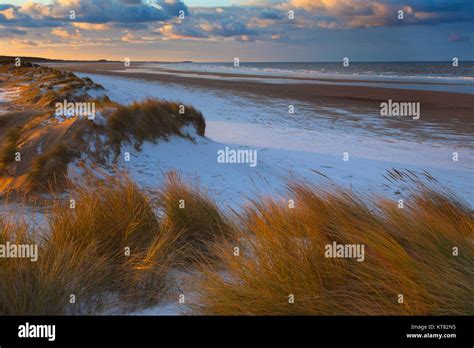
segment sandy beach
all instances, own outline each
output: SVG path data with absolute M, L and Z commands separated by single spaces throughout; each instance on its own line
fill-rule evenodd
M 272 194 L 279 192 L 289 176 L 296 175 L 312 182 L 324 183 L 325 178 L 314 172 L 315 170 L 331 178 L 339 185 L 396 198 L 401 194 L 399 188 L 388 188 L 383 173 L 391 168 L 409 169 L 417 173 L 428 172 L 438 179 L 441 185 L 448 187 L 470 201 L 474 188 L 470 183 L 474 152 L 471 139 L 473 128 L 467 111 L 469 107 L 448 107 L 443 102 L 452 96 L 467 103 L 474 97 L 466 94 L 439 92 L 437 99 L 432 92 L 397 89 L 366 88 L 355 86 L 332 86 L 337 95 L 329 96 L 331 88 L 315 84 L 278 84 L 261 82 L 225 81 L 202 78 L 187 78 L 151 73 L 140 73 L 122 69 L 115 63 L 81 64 L 62 66 L 60 69 L 73 70 L 82 78 L 88 77 L 105 87 L 104 93 L 112 100 L 127 104 L 150 97 L 192 105 L 202 112 L 206 120 L 206 140 L 194 144 L 178 139 L 158 144 L 146 144 L 140 152 L 124 145 L 122 150 L 132 153 L 134 165 L 121 161 L 120 166 L 131 173 L 133 178 L 143 187 L 153 190 L 162 179 L 163 170 L 178 170 L 189 178 L 197 178 L 207 186 L 220 203 L 236 207 L 256 192 Z M 426 104 L 421 105 L 421 119 L 381 117 L 379 97 L 401 101 L 400 93 L 409 100 L 423 96 L 432 103 L 432 109 L 438 111 L 440 117 L 427 120 Z M 223 166 L 216 163 L 216 152 L 226 146 L 258 150 L 258 168 L 252 168 L 247 165 Z M 342 159 L 343 152 L 350 152 L 352 157 L 349 166 Z M 374 93 L 357 98 L 353 95 L 368 89 Z M 290 103 L 296 106 L 295 116 L 287 114 Z M 452 162 L 453 151 L 461 155 L 459 162 Z M 296 97 L 288 97 L 288 93 Z
M 223 74 L 227 79 L 220 80 L 204 75 L 190 77 L 177 76 L 139 66 L 126 69 L 119 63 L 82 63 L 72 62 L 47 64 L 57 69 L 74 72 L 81 78 L 88 78 L 102 86 L 104 90 L 88 92 L 91 98 L 99 98 L 105 95 L 112 101 L 127 105 L 151 98 L 190 105 L 201 111 L 206 122 L 205 139 L 198 139 L 195 144 L 182 139 L 172 139 L 168 142 L 145 144 L 140 151 L 123 143 L 122 150 L 132 154 L 134 165 L 119 160 L 118 165 L 125 170 L 144 188 L 153 192 L 162 178 L 163 170 L 178 170 L 189 178 L 197 178 L 210 188 L 214 197 L 222 204 L 236 207 L 257 191 L 272 194 L 278 193 L 290 176 L 294 175 L 316 183 L 322 183 L 328 176 L 338 185 L 396 198 L 403 192 L 399 187 L 388 187 L 384 173 L 392 168 L 407 169 L 419 174 L 428 173 L 438 179 L 442 187 L 447 187 L 471 202 L 474 188 L 471 182 L 474 157 L 472 138 L 474 131 L 474 95 L 458 93 L 394 88 L 384 88 L 339 84 L 339 79 L 331 84 L 276 82 L 265 77 L 255 82 L 255 76 L 239 75 L 236 81 Z M 216 153 L 228 147 L 257 151 L 259 165 L 255 168 L 243 165 L 223 166 L 216 162 Z M 381 115 L 381 104 L 391 100 L 420 103 L 420 119 L 409 116 L 391 117 Z M 49 142 L 31 143 L 31 154 Z M 68 128 L 68 122 L 58 124 L 57 131 L 64 133 Z M 350 152 L 351 160 L 347 165 L 342 156 Z M 20 118 L 16 117 L 9 122 L 12 126 L 18 124 Z M 459 154 L 460 161 L 453 161 L 453 153 Z M 289 112 L 289 105 L 295 106 L 294 115 Z M 26 168 L 29 162 L 24 162 L 16 168 Z
M 61 63 L 52 65 L 63 69 L 78 72 L 114 76 L 118 76 L 164 83 L 175 83 L 195 88 L 217 90 L 229 90 L 258 100 L 260 96 L 291 101 L 299 101 L 332 107 L 340 107 L 350 111 L 359 110 L 380 117 L 380 103 L 389 100 L 404 102 L 419 102 L 421 106 L 421 122 L 415 122 L 401 119 L 393 120 L 392 126 L 402 129 L 416 128 L 425 122 L 435 123 L 450 131 L 462 134 L 474 134 L 474 95 L 470 94 L 420 90 L 342 85 L 337 84 L 342 82 L 353 83 L 361 81 L 351 80 L 338 80 L 320 79 L 334 84 L 319 84 L 317 79 L 306 79 L 305 83 L 265 83 L 266 76 L 207 73 L 192 72 L 197 77 L 184 77 L 179 75 L 188 72 L 172 70 L 163 70 L 166 74 L 140 72 L 140 66 L 127 68 L 121 63 Z M 237 77 L 241 80 L 223 80 L 204 78 L 208 75 L 228 78 Z M 259 78 L 262 82 L 248 81 L 241 81 L 250 78 Z M 277 79 L 290 79 L 284 76 Z M 307 83 L 311 80 L 315 83 Z

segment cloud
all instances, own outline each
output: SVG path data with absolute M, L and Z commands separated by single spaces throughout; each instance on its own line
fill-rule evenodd
M 268 20 L 279 20 L 284 18 L 284 13 L 283 15 L 282 11 L 278 11 L 273 9 L 271 10 L 269 9 L 265 9 L 258 14 L 258 18 Z
M 217 8 L 199 8 L 191 9 L 188 17 L 181 21 L 157 26 L 153 31 L 162 36 L 163 39 L 191 39 L 195 40 L 204 39 L 209 39 L 216 40 L 233 38 L 237 41 L 244 42 L 252 42 L 261 37 L 269 36 L 266 31 L 260 29 L 265 27 L 272 23 L 272 20 L 259 19 L 261 9 L 257 8 L 252 9 L 236 6 L 231 7 L 227 7 L 222 11 Z
M 470 37 L 466 35 L 464 35 L 457 33 L 450 33 L 448 37 L 448 41 L 451 42 L 457 43 L 458 42 L 470 42 Z
M 178 27 L 172 24 L 167 24 L 159 28 L 157 28 L 152 32 L 159 35 L 161 39 L 165 40 L 184 39 L 190 39 L 192 40 L 208 38 L 209 36 L 203 32 L 195 28 L 191 27 L 183 28 L 185 27 Z
M 0 26 L 0 37 L 4 38 L 8 38 L 18 36 L 25 36 L 27 33 L 27 31 L 19 29 L 6 27 Z
M 56 36 L 65 39 L 74 39 L 79 38 L 81 37 L 80 32 L 79 30 L 68 31 L 68 30 L 61 28 L 55 28 L 53 29 L 52 29 L 51 33 Z
M 171 16 L 179 16 L 179 15 L 182 10 L 184 14 L 187 15 L 189 14 L 189 11 L 187 7 L 182 1 L 174 0 L 157 1 L 155 0 L 155 3 L 160 7 L 168 14 Z
M 287 42 L 293 40 L 306 41 L 319 30 L 350 30 L 348 29 L 424 24 L 435 25 L 439 22 L 454 21 L 464 16 L 458 8 L 456 12 L 445 13 L 438 7 L 407 5 L 408 0 L 307 0 L 263 1 L 254 2 L 247 6 L 235 6 L 208 8 L 202 7 L 189 9 L 189 14 L 184 20 L 167 22 L 153 26 L 152 32 L 158 35 L 164 40 L 194 39 L 199 40 L 211 39 L 215 40 L 233 38 L 237 41 L 245 42 L 281 40 Z M 290 9 L 295 11 L 295 20 L 288 19 L 288 13 Z M 399 9 L 404 11 L 404 20 L 397 19 Z M 425 2 L 421 0 L 417 3 Z
M 95 30 L 100 31 L 107 30 L 111 28 L 111 26 L 107 24 L 97 24 L 81 22 L 76 22 L 72 23 L 72 27 L 73 26 L 80 29 L 87 30 Z
M 156 0 L 149 2 L 136 1 L 110 0 L 106 1 L 100 0 L 55 0 L 51 6 L 53 15 L 57 18 L 65 15 L 71 10 L 75 11 L 77 20 L 81 22 L 94 23 L 107 23 L 111 22 L 126 23 L 139 23 L 157 21 L 164 21 L 178 16 L 181 10 L 187 13 L 187 7 L 182 1 L 174 0 Z
M 0 15 L 3 16 L 4 19 L 8 20 L 12 20 L 18 18 L 18 12 L 14 7 L 10 7 L 0 11 Z
M 248 35 L 241 35 L 237 37 L 236 36 L 236 40 L 242 42 L 254 42 L 256 41 L 255 38 Z
M 22 6 L 6 5 L 0 5 L 0 24 L 9 25 L 20 25 L 26 27 L 49 27 L 62 26 L 72 22 L 73 20 L 69 18 L 70 11 L 74 11 L 76 21 L 80 23 L 98 24 L 115 23 L 141 23 L 171 20 L 179 15 L 182 10 L 186 15 L 190 12 L 184 2 L 179 0 L 149 0 L 145 2 L 140 0 L 54 0 L 51 4 L 47 5 L 33 2 L 29 2 Z
M 36 4 L 36 5 L 29 4 L 27 8 L 32 11 L 31 14 L 24 11 L 23 7 L 6 4 L 0 6 L 0 25 L 8 26 L 25 27 L 52 27 L 61 26 L 61 23 L 59 21 L 55 21 L 43 14 L 41 9 L 43 5 Z
M 111 24 L 115 27 L 132 30 L 145 30 L 148 24 L 163 23 L 173 23 L 182 10 L 187 17 L 182 26 L 189 27 L 181 31 L 191 31 L 191 25 L 197 30 L 201 19 L 210 22 L 215 29 L 215 35 L 223 37 L 257 34 L 249 32 L 258 27 L 264 28 L 273 25 L 283 25 L 301 27 L 301 23 L 306 23 L 311 28 L 342 29 L 404 25 L 409 24 L 427 24 L 434 25 L 439 23 L 474 20 L 474 1 L 452 0 L 448 1 L 408 0 L 267 0 L 249 1 L 247 6 L 237 6 L 189 9 L 182 0 L 54 0 L 47 5 L 32 1 L 20 6 L 4 4 L 0 6 L 0 24 L 7 26 L 35 27 L 64 27 L 72 24 L 81 29 L 94 30 L 106 30 L 101 24 Z M 296 21 L 288 22 L 287 13 L 289 9 L 296 10 Z M 403 10 L 405 19 L 401 21 L 397 19 L 397 10 Z M 69 19 L 69 11 L 75 11 L 76 18 L 75 22 Z M 196 20 L 185 23 L 192 17 Z M 248 21 L 253 23 L 247 26 Z
M 50 17 L 51 15 L 51 6 L 47 6 L 39 3 L 32 2 L 28 2 L 22 6 L 21 9 L 22 12 L 29 15 L 31 18 L 36 19 L 40 19 L 46 17 Z
M 423 24 L 433 26 L 443 23 L 453 23 L 473 21 L 473 1 L 397 0 L 251 0 L 244 5 L 211 7 L 187 7 L 185 1 L 175 0 L 54 0 L 49 4 L 42 4 L 33 0 L 21 6 L 2 4 L 0 8 L 0 36 L 5 37 L 24 36 L 28 39 L 36 39 L 26 32 L 42 33 L 55 44 L 68 42 L 77 45 L 89 43 L 108 42 L 119 45 L 126 43 L 144 43 L 152 41 L 188 40 L 199 41 L 217 41 L 221 40 L 243 42 L 267 41 L 272 43 L 291 42 L 297 44 L 310 43 L 319 33 L 379 27 L 411 26 Z M 447 38 L 451 42 L 465 42 L 470 39 L 464 35 L 454 34 Z M 295 10 L 295 20 L 288 19 L 288 10 Z M 404 20 L 399 20 L 397 16 L 399 10 L 404 10 Z M 69 15 L 71 10 L 75 11 L 76 19 L 71 21 Z M 179 19 L 180 10 L 185 14 L 185 19 Z M 27 28 L 36 28 L 33 32 Z M 240 5 L 244 2 L 236 0 Z
M 327 21 L 329 18 L 331 23 L 337 23 L 337 25 L 332 24 L 332 29 L 342 29 L 366 27 L 373 27 L 392 26 L 412 24 L 425 24 L 432 25 L 449 22 L 470 21 L 474 21 L 474 1 L 466 1 L 458 0 L 442 1 L 420 0 L 416 1 L 402 0 L 290 0 L 276 7 L 287 10 L 291 9 L 296 10 L 302 10 L 296 15 L 304 17 L 309 13 L 315 16 L 315 25 L 321 27 L 317 23 L 320 18 Z M 404 20 L 399 20 L 397 16 L 400 9 L 404 12 Z
M 6 4 L 2 5 L 0 5 L 0 24 L 6 24 L 10 22 L 17 22 L 20 20 L 27 20 L 29 17 L 21 12 L 21 8 L 17 6 Z
M 28 40 L 12 40 L 8 42 L 11 46 L 20 48 L 29 47 L 34 47 L 38 46 L 38 43 L 36 41 Z
M 234 37 L 238 40 L 243 41 L 249 41 L 247 38 L 258 36 L 259 32 L 247 26 L 244 22 L 238 21 L 223 21 L 222 23 L 212 22 L 207 22 L 201 22 L 185 25 L 168 24 L 157 30 L 162 35 L 169 39 L 186 38 L 229 38 Z
M 141 41 L 140 38 L 130 33 L 126 33 L 121 39 L 122 41 L 127 42 L 137 42 Z
M 118 23 L 116 22 L 111 24 L 111 27 L 117 29 L 136 30 L 148 30 L 149 28 L 148 23 Z

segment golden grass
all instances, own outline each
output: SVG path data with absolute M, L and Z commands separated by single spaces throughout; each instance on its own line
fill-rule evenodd
M 79 78 L 74 73 L 62 71 L 56 69 L 45 67 L 39 67 L 31 68 L 24 67 L 20 68 L 12 68 L 11 72 L 15 77 L 16 84 L 21 82 L 29 84 L 21 88 L 20 95 L 15 102 L 25 105 L 32 105 L 43 108 L 53 108 L 57 102 L 61 102 L 66 99 L 70 101 L 83 99 L 84 92 L 88 89 L 104 89 L 101 85 L 93 83 L 90 78 Z
M 211 251 L 215 243 L 220 242 L 232 236 L 232 226 L 227 216 L 221 212 L 216 204 L 209 196 L 206 192 L 200 189 L 198 185 L 191 185 L 184 182 L 176 172 L 170 172 L 167 175 L 162 189 L 159 194 L 158 204 L 163 214 L 163 225 L 174 230 L 182 231 L 181 237 L 179 241 L 180 245 L 183 246 L 183 259 L 191 261 L 203 255 L 213 258 Z
M 199 298 L 193 306 L 195 312 L 202 314 L 235 315 L 398 315 L 474 314 L 474 272 L 472 266 L 474 255 L 473 233 L 474 223 L 472 212 L 455 198 L 421 187 L 413 195 L 404 209 L 399 209 L 393 201 L 366 202 L 352 193 L 343 191 L 328 193 L 302 184 L 294 183 L 290 185 L 291 196 L 297 201 L 294 210 L 274 199 L 263 199 L 248 206 L 238 216 L 240 227 L 234 239 L 215 247 L 214 254 L 219 256 L 219 264 L 212 260 L 201 263 L 199 276 L 192 278 Z M 365 261 L 358 263 L 355 259 L 325 258 L 325 246 L 334 242 L 345 244 L 365 244 Z M 234 256 L 234 247 L 240 247 L 240 256 Z M 453 247 L 459 248 L 459 256 L 453 256 Z M 398 303 L 400 293 L 404 303 Z M 290 296 L 294 296 L 294 303 L 290 303 Z
M 102 96 L 91 100 L 92 101 L 89 101 L 95 104 L 97 108 L 118 108 L 120 105 L 121 104 L 111 101 L 110 98 L 106 95 Z
M 204 118 L 200 112 L 190 106 L 185 106 L 185 114 L 179 114 L 179 104 L 166 101 L 162 101 L 152 98 L 139 102 L 135 102 L 127 106 L 121 106 L 108 118 L 108 134 L 111 145 L 118 146 L 124 141 L 128 141 L 135 140 L 138 149 L 144 140 L 154 141 L 158 138 L 166 138 L 172 135 L 184 136 L 181 130 L 182 127 L 189 124 L 194 126 L 198 135 L 204 136 L 205 128 L 205 122 Z
M 76 246 L 88 246 L 93 240 L 95 251 L 98 256 L 106 262 L 108 278 L 106 283 L 120 290 L 120 297 L 128 302 L 157 301 L 168 285 L 166 274 L 171 264 L 175 262 L 175 255 L 180 249 L 174 246 L 175 239 L 179 237 L 179 233 L 161 227 L 158 220 L 148 199 L 133 182 L 125 176 L 118 178 L 109 177 L 101 183 L 97 182 L 93 185 L 89 183 L 74 187 L 72 198 L 76 200 L 76 209 L 70 209 L 68 201 L 65 205 L 55 207 L 50 227 L 52 233 L 51 238 L 51 245 L 57 245 L 65 237 Z
M 76 204 L 72 209 L 71 200 L 59 197 L 47 218 L 47 226 L 35 242 L 40 243 L 40 255 L 37 263 L 22 259 L 0 259 L 0 314 L 76 314 L 95 313 L 109 309 L 126 311 L 157 303 L 162 300 L 170 282 L 168 275 L 171 266 L 177 263 L 176 257 L 180 249 L 175 244 L 180 231 L 172 231 L 161 227 L 146 196 L 129 180 L 123 177 L 119 179 L 108 177 L 102 182 L 90 179 L 78 186 L 73 187 L 70 193 Z M 22 229 L 3 226 L 2 230 L 3 240 L 15 240 L 22 243 L 28 242 L 26 227 Z M 76 304 L 69 303 L 71 294 L 76 295 Z
M 25 222 L 19 223 L 10 223 L 2 225 L 2 239 L 11 243 L 24 244 L 37 244 L 39 257 L 37 262 L 32 262 L 28 259 L 16 258 L 0 258 L 0 315 L 51 315 L 81 313 L 90 313 L 100 308 L 100 294 L 97 290 L 95 285 L 103 276 L 100 264 L 94 264 L 94 259 L 88 258 L 88 250 L 81 250 L 72 244 L 64 244 L 51 248 L 47 236 L 45 240 L 38 236 L 32 236 L 30 229 Z M 77 297 L 79 304 L 72 304 L 68 301 L 73 293 Z
M 187 184 L 173 171 L 167 177 L 159 196 L 159 211 L 155 211 L 149 197 L 125 176 L 94 179 L 87 174 L 84 182 L 70 187 L 67 195 L 57 196 L 42 230 L 33 229 L 23 222 L 3 223 L 0 242 L 39 243 L 40 257 L 36 263 L 21 259 L 0 259 L 0 314 L 70 314 L 99 313 L 105 310 L 128 311 L 158 303 L 169 295 L 172 282 L 170 271 L 175 268 L 192 271 L 186 280 L 194 299 L 190 308 L 193 313 L 219 315 L 471 315 L 474 311 L 473 295 L 474 219 L 471 209 L 449 193 L 434 191 L 420 185 L 407 200 L 403 209 L 398 208 L 396 202 L 383 199 L 370 200 L 342 190 L 328 192 L 295 181 L 289 185 L 289 196 L 297 203 L 293 209 L 281 200 L 263 197 L 253 201 L 231 216 L 222 213 L 210 197 L 196 185 Z M 365 246 L 364 260 L 325 257 L 325 247 L 335 241 L 340 244 L 361 244 Z M 76 296 L 76 304 L 68 303 L 72 293 Z M 453 255 L 453 247 L 459 248 L 459 255 Z M 403 303 L 399 303 L 399 294 L 403 295 Z
M 32 191 L 40 189 L 40 190 L 44 190 L 54 186 L 58 188 L 63 186 L 66 180 L 67 170 L 68 165 L 78 154 L 63 143 L 57 143 L 54 147 L 44 154 L 37 156 L 33 162 L 32 167 L 28 174 L 28 190 Z

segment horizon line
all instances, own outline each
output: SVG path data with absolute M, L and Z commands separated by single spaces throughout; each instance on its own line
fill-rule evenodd
M 50 58 L 31 56 L 24 56 L 18 55 L 14 56 L 8 55 L 0 55 L 0 58 L 20 58 L 34 60 L 60 61 L 67 62 L 124 62 L 121 60 L 109 59 L 105 58 L 93 59 L 72 59 Z M 434 63 L 451 62 L 451 60 L 394 60 L 390 61 L 384 60 L 355 60 L 349 62 L 353 63 Z M 233 60 L 213 61 L 196 61 L 189 59 L 182 59 L 178 60 L 137 60 L 132 62 L 141 63 L 146 63 L 150 62 L 157 63 L 233 63 Z M 312 61 L 308 60 L 302 61 L 268 61 L 244 60 L 240 60 L 240 63 L 312 63 L 341 63 L 343 59 L 336 61 Z M 461 62 L 474 62 L 474 60 L 458 60 Z

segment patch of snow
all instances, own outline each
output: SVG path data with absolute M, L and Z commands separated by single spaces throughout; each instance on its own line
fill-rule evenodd
M 94 141 L 90 141 L 92 142 L 89 142 L 89 149 L 91 152 L 95 152 L 96 150 L 95 142 Z
M 96 115 L 92 118 L 90 119 L 95 123 L 93 124 L 100 125 L 106 125 L 107 123 L 107 121 L 103 114 L 99 111 L 96 111 L 95 114 Z
M 42 147 L 43 143 L 42 141 L 37 145 L 36 149 L 36 153 L 40 155 L 42 154 Z
M 173 316 L 180 315 L 183 309 L 183 306 L 176 303 L 168 303 L 166 304 L 162 304 L 131 313 L 131 315 L 144 316 L 152 316 L 156 315 L 167 316 Z
M 3 102 L 10 101 L 18 96 L 20 89 L 19 87 L 15 88 L 5 89 L 0 89 L 0 102 Z

